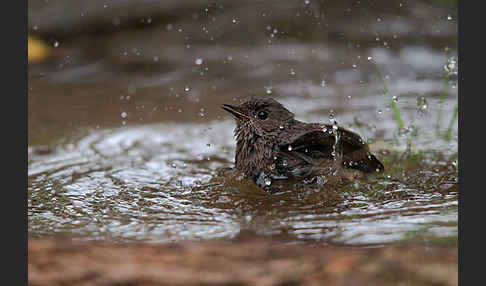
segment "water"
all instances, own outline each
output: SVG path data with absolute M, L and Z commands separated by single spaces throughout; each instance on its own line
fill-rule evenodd
M 367 183 L 349 186 L 343 190 L 316 190 L 294 189 L 270 195 L 228 171 L 233 165 L 235 146 L 232 131 L 234 124 L 230 118 L 200 123 L 166 122 L 112 128 L 84 129 L 70 138 L 61 138 L 57 144 L 51 144 L 52 152 L 39 152 L 33 146 L 29 158 L 29 233 L 36 235 L 51 235 L 57 233 L 68 233 L 94 239 L 167 241 L 191 239 L 231 238 L 243 230 L 250 229 L 267 236 L 284 232 L 293 235 L 298 240 L 329 240 L 337 243 L 354 244 L 381 244 L 405 239 L 412 233 L 419 230 L 433 237 L 457 237 L 457 190 L 443 191 L 457 183 L 457 168 L 454 164 L 454 152 L 443 152 L 439 155 L 427 153 L 424 158 L 401 160 L 390 155 L 382 155 L 388 172 Z M 451 142 L 428 139 L 424 134 L 417 142 L 417 146 L 445 149 Z M 311 111 L 317 104 L 311 100 L 299 107 Z M 392 147 L 395 141 L 391 138 L 380 142 Z M 378 130 L 385 129 L 388 124 L 375 123 Z M 292 107 L 292 98 L 283 98 L 283 102 Z M 453 151 L 458 146 L 453 142 Z M 344 113 L 340 120 L 347 118 Z
M 196 41 L 200 34 L 191 34 L 191 26 L 151 21 L 156 33 L 143 32 L 103 36 L 103 52 L 86 51 L 86 38 L 64 40 L 53 52 L 60 55 L 41 65 L 29 65 L 29 116 L 28 227 L 30 236 L 69 234 L 89 239 L 164 241 L 195 239 L 232 238 L 244 229 L 268 236 L 285 234 L 294 242 L 321 240 L 350 245 L 375 245 L 412 240 L 428 243 L 455 243 L 457 236 L 458 197 L 457 122 L 453 122 L 449 138 L 445 136 L 457 102 L 457 57 L 455 28 L 450 11 L 419 9 L 421 4 L 414 3 L 399 8 L 428 13 L 423 19 L 440 19 L 443 23 L 425 26 L 423 34 L 410 34 L 422 20 L 409 19 L 404 9 L 402 18 L 389 15 L 368 18 L 367 28 L 358 33 L 341 22 L 340 17 L 329 15 L 329 25 L 310 25 L 335 36 L 320 40 L 299 33 L 277 23 L 261 25 L 262 34 L 254 34 L 248 43 L 234 42 L 209 38 L 218 27 L 197 25 L 197 31 L 209 39 Z M 308 122 L 328 122 L 330 112 L 339 125 L 359 133 L 385 165 L 386 172 L 340 189 L 294 187 L 275 194 L 266 193 L 231 170 L 234 165 L 235 142 L 233 136 L 234 121 L 219 106 L 224 103 L 233 104 L 251 96 L 274 97 L 296 114 L 296 118 Z M 227 17 L 215 16 L 228 29 L 246 29 L 251 23 L 242 12 Z M 391 106 L 394 97 L 405 125 L 400 131 Z M 306 0 L 301 16 L 316 3 Z M 239 33 L 229 30 L 229 37 Z M 325 186 L 325 179 L 317 178 Z

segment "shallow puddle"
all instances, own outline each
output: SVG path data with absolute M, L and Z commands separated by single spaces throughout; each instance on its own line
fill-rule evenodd
M 435 239 L 457 237 L 458 192 L 457 187 L 457 141 L 427 140 L 427 134 L 419 135 L 414 142 L 414 153 L 404 159 L 399 156 L 407 156 L 397 146 L 393 137 L 379 141 L 372 146 L 385 164 L 387 171 L 362 183 L 350 185 L 340 190 L 327 189 L 319 190 L 293 189 L 270 195 L 228 170 L 233 164 L 235 145 L 232 133 L 234 122 L 229 119 L 197 123 L 158 123 L 102 129 L 88 129 L 51 146 L 51 150 L 31 147 L 29 162 L 29 232 L 34 235 L 69 233 L 94 239 L 139 240 L 161 241 L 187 239 L 229 238 L 244 230 L 270 235 L 285 233 L 297 239 L 328 240 L 339 243 L 354 244 L 377 244 L 414 238 L 418 235 Z M 311 99 L 308 107 L 301 105 L 302 111 L 315 105 Z M 441 152 L 421 151 L 441 147 Z M 308 110 L 305 117 L 319 117 Z M 292 98 L 281 100 L 291 106 Z M 387 129 L 376 122 L 378 130 Z

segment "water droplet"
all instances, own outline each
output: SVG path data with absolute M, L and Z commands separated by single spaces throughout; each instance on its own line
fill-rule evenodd
M 121 118 L 127 118 L 127 114 L 128 115 L 126 112 L 122 112 L 121 114 Z
M 452 16 L 450 15 L 448 15 L 447 18 L 447 20 L 451 21 L 452 20 Z
M 329 119 L 330 123 L 334 125 L 337 124 L 334 113 L 334 112 L 331 108 L 329 115 Z
M 183 89 L 187 92 L 191 91 L 190 90 L 190 87 L 188 86 L 187 86 Z
M 287 166 L 288 164 L 289 163 L 285 160 L 283 160 L 282 163 L 283 166 Z
M 292 149 L 293 149 L 291 145 L 288 146 L 288 151 L 292 151 Z
M 201 65 L 203 63 L 203 59 L 199 58 L 195 60 L 195 64 L 197 65 Z
M 56 40 L 53 44 L 53 45 L 56 49 L 59 45 L 59 42 L 57 41 Z
M 233 24 L 236 24 L 237 23 L 237 19 L 235 18 L 233 18 L 232 21 Z
M 282 126 L 281 124 L 279 127 L 280 130 L 283 130 L 284 128 L 283 124 Z
M 264 180 L 264 182 L 266 186 L 270 186 L 272 182 L 270 178 L 266 177 Z
M 452 75 L 457 75 L 458 73 L 457 61 L 456 60 L 454 57 L 450 57 L 452 58 L 448 58 L 447 61 L 446 65 L 444 67 L 445 71 L 451 76 Z
M 403 137 L 410 133 L 411 130 L 409 128 L 405 127 L 401 128 L 398 131 L 398 135 Z
M 428 104 L 425 97 L 423 96 L 421 96 L 417 98 L 417 108 L 419 113 L 421 114 L 425 113 L 428 107 Z
M 380 109 L 377 111 L 378 115 L 380 115 L 384 112 Z
M 373 59 L 370 55 L 368 58 L 367 56 L 367 60 L 371 61 Z
M 355 68 L 358 66 L 356 64 L 352 64 L 352 67 Z
M 265 87 L 266 91 L 266 94 L 272 94 L 272 88 L 270 87 Z
M 396 96 L 392 96 L 392 100 L 396 103 L 398 102 L 398 97 Z

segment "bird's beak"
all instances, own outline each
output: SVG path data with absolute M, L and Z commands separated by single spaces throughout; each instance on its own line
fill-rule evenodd
M 244 114 L 241 108 L 239 107 L 226 104 L 222 104 L 221 107 L 221 108 L 230 113 L 234 116 L 239 119 L 246 119 L 250 120 L 251 119 L 248 115 Z

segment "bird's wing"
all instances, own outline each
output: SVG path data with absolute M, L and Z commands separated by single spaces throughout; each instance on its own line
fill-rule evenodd
M 282 157 L 286 157 L 287 167 L 291 168 L 290 164 L 296 165 L 303 170 L 307 170 L 311 167 L 305 165 L 315 166 L 337 158 L 347 168 L 356 169 L 366 173 L 370 173 L 384 170 L 384 166 L 374 155 L 369 152 L 369 147 L 358 134 L 340 127 L 337 130 L 337 138 L 333 130 L 333 125 L 316 125 L 315 128 L 308 128 L 299 132 L 295 132 L 279 145 L 280 152 L 284 154 Z M 338 137 L 338 144 L 334 145 Z

